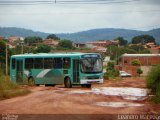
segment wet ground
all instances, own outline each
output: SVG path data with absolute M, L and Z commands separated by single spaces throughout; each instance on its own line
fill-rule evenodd
M 94 84 L 91 89 L 87 88 L 81 88 L 80 86 L 76 86 L 72 88 L 67 89 L 60 85 L 53 87 L 37 86 L 39 87 L 31 87 L 25 86 L 33 92 L 28 95 L 17 97 L 0 101 L 0 113 L 21 114 L 93 114 L 143 114 L 160 113 L 160 103 L 159 105 L 148 102 L 148 94 L 149 90 L 147 90 L 145 86 L 145 82 L 144 78 L 126 78 L 122 80 L 113 80 L 107 81 L 100 85 Z

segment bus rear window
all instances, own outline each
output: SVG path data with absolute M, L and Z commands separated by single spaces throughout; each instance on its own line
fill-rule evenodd
M 16 61 L 14 57 L 12 60 L 12 69 L 15 69 L 15 65 Z
M 28 69 L 32 69 L 33 67 L 33 58 L 26 58 L 25 61 L 25 68 Z

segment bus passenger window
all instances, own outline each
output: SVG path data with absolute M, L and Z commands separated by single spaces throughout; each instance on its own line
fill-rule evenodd
M 64 58 L 63 61 L 63 68 L 68 69 L 70 68 L 70 58 Z
M 54 58 L 54 68 L 60 69 L 61 67 L 62 69 L 62 58 Z
M 12 60 L 12 69 L 15 69 L 15 62 L 16 64 L 14 57 Z
M 35 58 L 34 61 L 34 68 L 37 69 L 43 69 L 43 58 Z
M 47 69 L 52 69 L 53 67 L 53 63 L 54 63 L 52 58 L 44 58 L 44 68 Z
M 28 69 L 32 69 L 33 67 L 33 58 L 26 58 L 25 61 L 25 68 Z

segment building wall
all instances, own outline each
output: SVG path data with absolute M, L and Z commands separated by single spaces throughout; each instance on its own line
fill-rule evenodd
M 143 72 L 141 75 L 142 76 L 146 76 L 151 68 L 153 67 L 151 66 L 134 66 L 128 65 L 130 66 L 123 66 L 117 65 L 115 66 L 116 70 L 124 71 L 131 74 L 133 76 L 138 76 L 137 71 L 138 68 L 140 67 Z
M 116 64 L 115 69 L 120 71 L 124 71 L 131 74 L 133 76 L 137 76 L 137 70 L 138 66 L 132 66 L 130 65 L 126 66 L 117 65 Z
M 142 63 L 140 64 L 144 66 L 149 65 L 153 65 L 160 64 L 160 56 L 150 56 L 136 57 L 123 56 L 121 59 L 121 62 L 120 60 L 119 64 L 124 65 L 131 65 L 131 62 L 135 59 L 137 59 Z

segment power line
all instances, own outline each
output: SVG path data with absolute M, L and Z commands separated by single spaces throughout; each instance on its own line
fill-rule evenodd
M 77 0 L 79 1 L 75 0 L 65 0 L 67 1 L 63 0 L 53 0 L 47 1 L 49 0 L 44 1 L 46 0 L 36 1 L 35 0 L 29 1 L 24 0 L 26 1 L 21 1 L 13 0 L 15 1 L 10 1 L 6 0 L 8 1 L 0 1 L 0 5 L 30 5 L 34 4 L 32 5 L 39 4 L 51 4 L 55 3 L 62 4 L 106 4 L 125 3 L 130 2 L 141 1 L 139 0 L 125 0 L 121 1 L 115 0 Z

